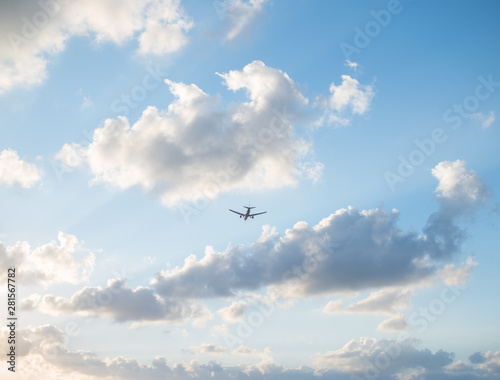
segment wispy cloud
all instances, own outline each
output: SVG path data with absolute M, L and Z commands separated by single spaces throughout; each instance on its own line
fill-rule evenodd
M 482 129 L 487 129 L 494 123 L 496 119 L 496 115 L 494 111 L 490 111 L 487 115 L 484 114 L 480 112 L 472 113 L 470 116 L 471 119 L 477 121 L 481 124 Z

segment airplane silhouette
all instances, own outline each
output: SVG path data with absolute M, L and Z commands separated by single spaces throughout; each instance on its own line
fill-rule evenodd
M 266 212 L 257 213 L 253 214 L 250 214 L 250 210 L 256 207 L 244 206 L 243 207 L 247 209 L 246 213 L 242 213 L 229 209 L 229 211 L 230 211 L 237 214 L 242 218 L 243 218 L 245 222 L 248 218 L 254 218 L 254 216 L 260 215 L 266 213 Z

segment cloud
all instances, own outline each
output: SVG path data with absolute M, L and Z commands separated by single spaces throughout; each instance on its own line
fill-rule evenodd
M 481 125 L 482 129 L 486 129 L 490 127 L 496 119 L 496 115 L 494 111 L 491 111 L 486 115 L 480 112 L 470 114 L 470 119 L 475 120 L 482 124 Z
M 482 354 L 483 353 L 477 352 L 468 357 L 470 361 L 470 362 L 474 364 L 481 364 L 487 361 L 486 357 Z
M 411 340 L 402 341 L 392 340 L 385 340 L 378 341 L 373 338 L 362 338 L 358 341 L 353 339 L 342 348 L 335 351 L 331 351 L 317 357 L 316 364 L 332 368 L 345 373 L 363 377 L 367 374 L 371 374 L 376 377 L 382 374 L 386 376 L 395 375 L 401 371 L 411 368 L 421 368 L 425 370 L 439 370 L 453 362 L 454 354 L 440 350 L 434 354 L 430 350 L 426 349 L 420 350 L 414 347 L 415 342 Z
M 207 245 L 203 258 L 199 259 L 194 255 L 187 257 L 182 266 L 162 271 L 151 280 L 150 287 L 127 288 L 122 280 L 113 280 L 105 287 L 86 287 L 68 299 L 49 295 L 44 296 L 39 306 L 40 310 L 55 314 L 71 312 L 87 315 L 105 315 L 121 322 L 181 321 L 191 317 L 198 326 L 212 318 L 211 312 L 203 305 L 198 304 L 193 300 L 220 297 L 229 297 L 243 294 L 251 301 L 267 304 L 269 300 L 308 297 L 327 294 L 342 294 L 370 290 L 372 294 L 345 307 L 340 300 L 329 303 L 323 311 L 331 313 L 377 313 L 393 317 L 378 326 L 381 330 L 405 328 L 405 323 L 399 312 L 409 304 L 410 288 L 442 279 L 448 284 L 463 283 L 476 263 L 470 258 L 460 266 L 445 261 L 459 252 L 463 231 L 456 227 L 453 218 L 447 215 L 448 225 L 443 229 L 441 224 L 435 224 L 442 209 L 431 215 L 422 235 L 413 230 L 405 231 L 397 226 L 399 213 L 395 210 L 389 213 L 381 209 L 362 210 L 350 207 L 336 211 L 313 226 L 299 221 L 282 235 L 269 226 L 264 226 L 261 236 L 251 245 L 231 245 L 221 253 Z M 246 300 L 238 300 L 217 312 L 225 321 L 236 321 L 246 313 L 249 305 Z M 268 300 L 248 292 L 267 288 Z M 33 307 L 33 299 L 28 299 L 25 306 Z M 61 246 L 73 246 L 77 243 L 67 244 L 62 242 Z
M 246 302 L 242 301 L 236 301 L 238 302 L 234 302 L 229 306 L 221 309 L 217 312 L 224 320 L 233 322 L 238 320 L 244 315 L 247 310 L 248 306 Z
M 328 106 L 333 110 L 339 112 L 344 110 L 350 108 L 353 114 L 362 114 L 366 112 L 374 95 L 374 92 L 372 87 L 368 85 L 361 85 L 359 81 L 347 75 L 342 75 L 342 83 L 336 86 L 332 81 L 329 89 L 331 94 L 328 100 Z
M 453 161 L 445 161 L 441 162 L 432 169 L 432 175 L 438 179 L 439 183 L 436 192 L 439 198 L 457 208 L 465 208 L 469 206 L 475 206 L 487 200 L 489 196 L 485 183 L 473 170 L 468 170 L 465 168 L 466 162 L 461 160 Z
M 331 301 L 323 308 L 323 312 L 327 314 L 350 313 L 381 314 L 392 316 L 392 317 L 380 323 L 376 330 L 383 331 L 397 331 L 406 330 L 407 324 L 404 316 L 399 312 L 407 307 L 410 301 L 411 291 L 402 289 L 382 289 L 372 293 L 367 297 L 347 306 L 342 306 L 342 300 Z
M 480 364 L 480 368 L 485 370 L 489 373 L 496 374 L 500 374 L 500 351 L 495 352 L 491 351 L 489 351 L 484 354 L 484 358 L 485 360 L 484 362 Z
M 200 321 L 205 321 L 212 318 L 212 314 L 204 305 L 188 300 L 165 299 L 158 296 L 152 289 L 144 287 L 138 287 L 134 289 L 127 288 L 124 281 L 119 279 L 109 280 L 106 287 L 86 287 L 72 295 L 69 299 L 50 295 L 44 295 L 37 309 L 46 313 L 58 315 L 69 313 L 74 313 L 86 316 L 106 316 L 122 323 L 128 321 L 139 322 L 158 322 L 179 323 L 188 318 Z M 135 323 L 134 327 L 139 324 Z
M 347 306 L 343 307 L 341 302 L 330 301 L 323 310 L 326 313 L 371 313 L 392 315 L 407 307 L 409 303 L 411 294 L 410 290 L 390 289 L 381 289 L 381 290 L 371 293 L 368 297 Z
M 347 66 L 353 69 L 354 70 L 356 70 L 358 68 L 359 64 L 355 62 L 353 62 L 349 60 L 345 60 L 345 66 Z
M 159 196 L 163 204 L 169 207 L 178 206 L 188 214 L 191 206 L 185 203 L 211 200 L 222 193 L 237 189 L 252 191 L 295 185 L 301 173 L 301 161 L 310 149 L 307 143 L 295 136 L 294 127 L 291 122 L 292 114 L 307 102 L 295 83 L 282 71 L 268 67 L 258 60 L 246 65 L 243 70 L 220 74 L 226 86 L 232 91 L 245 90 L 250 101 L 221 110 L 219 98 L 205 93 L 195 85 L 166 81 L 175 99 L 166 110 L 161 111 L 154 107 L 148 107 L 137 122 L 131 126 L 125 117 L 106 120 L 104 126 L 95 130 L 92 143 L 85 147 L 74 144 L 66 144 L 55 157 L 66 165 L 75 166 L 86 162 L 94 176 L 92 183 L 107 183 L 123 189 L 138 186 Z M 317 177 L 319 169 L 306 171 Z
M 77 284 L 88 280 L 89 276 L 92 272 L 95 264 L 95 258 L 94 254 L 83 249 L 76 236 L 58 232 L 58 244 L 53 241 L 47 244 L 37 247 L 33 251 L 28 242 L 17 242 L 13 247 L 7 247 L 0 241 L 0 263 L 3 268 L 14 267 L 17 269 L 16 278 L 23 284 L 28 285 L 41 283 L 45 286 L 58 283 L 64 283 Z M 6 273 L 0 273 L 0 283 L 6 283 Z
M 228 297 L 240 290 L 254 290 L 266 286 L 271 287 L 273 292 L 291 297 L 305 297 L 321 294 L 341 293 L 380 287 L 415 284 L 433 277 L 439 267 L 425 259 L 431 251 L 435 255 L 442 247 L 412 231 L 407 233 L 397 227 L 397 213 L 389 214 L 380 209 L 360 211 L 350 207 L 338 210 L 312 227 L 303 222 L 298 222 L 282 236 L 273 233 L 269 227 L 264 228 L 262 236 L 250 246 L 229 246 L 224 252 L 217 252 L 211 248 L 206 249 L 204 257 L 198 260 L 193 255 L 186 259 L 183 267 L 162 271 L 152 283 L 159 293 L 166 296 L 202 298 L 211 297 Z
M 423 231 L 427 235 L 430 245 L 434 244 L 436 248 L 430 251 L 431 257 L 438 258 L 449 257 L 451 252 L 456 252 L 465 238 L 464 230 L 457 226 L 457 222 L 464 216 L 470 216 L 490 198 L 490 194 L 484 181 L 472 170 L 465 169 L 466 162 L 461 160 L 454 161 L 444 161 L 439 163 L 432 170 L 432 175 L 438 179 L 438 185 L 435 191 L 440 206 L 439 210 L 431 215 Z
M 214 378 L 225 380 L 238 378 L 260 380 L 272 378 L 279 380 L 291 379 L 304 380 L 316 380 L 320 379 L 341 380 L 356 378 L 369 378 L 392 379 L 396 378 L 443 379 L 498 379 L 498 360 L 500 352 L 487 352 L 484 356 L 485 361 L 480 364 L 469 366 L 459 361 L 453 362 L 453 353 L 440 350 L 434 353 L 427 349 L 418 349 L 415 341 L 377 340 L 369 337 L 351 341 L 341 348 L 317 356 L 316 368 L 302 366 L 295 368 L 287 368 L 277 363 L 270 355 L 270 349 L 265 349 L 260 362 L 253 364 L 242 364 L 235 366 L 223 366 L 211 361 L 207 365 L 198 361 L 169 363 L 165 357 L 157 356 L 148 364 L 142 364 L 135 359 L 120 356 L 112 358 L 102 358 L 91 352 L 69 350 L 67 346 L 69 336 L 59 328 L 49 325 L 45 325 L 17 330 L 16 356 L 23 364 L 19 369 L 19 374 L 40 380 L 60 380 L 69 378 L 77 380 L 120 379 L 136 379 L 140 378 L 186 380 Z M 224 353 L 224 347 L 207 344 L 191 347 L 198 353 Z M 0 333 L 2 352 L 8 352 L 7 342 L 8 328 L 2 327 Z M 241 346 L 241 353 L 248 353 L 249 348 Z
M 198 346 L 194 346 L 190 347 L 189 351 L 194 354 L 215 354 L 224 353 L 228 352 L 228 348 L 223 346 L 217 346 L 213 344 L 211 344 L 203 343 L 202 345 Z
M 29 188 L 33 186 L 41 179 L 42 171 L 36 165 L 20 159 L 16 151 L 9 149 L 4 149 L 0 154 L 0 185 L 13 186 L 19 186 L 25 188 Z
M 329 97 L 319 96 L 314 104 L 325 109 L 325 113 L 315 124 L 320 125 L 326 122 L 335 126 L 342 127 L 348 126 L 351 122 L 353 116 L 357 114 L 362 115 L 368 111 L 371 102 L 375 94 L 373 87 L 370 85 L 363 85 L 356 79 L 348 75 L 341 75 L 342 83 L 338 85 L 332 82 L 329 89 L 331 94 Z M 350 67 L 356 68 L 357 64 L 347 61 Z
M 13 2 L 0 2 L 0 93 L 19 86 L 27 86 L 39 84 L 47 77 L 47 64 L 55 56 L 64 50 L 69 39 L 74 36 L 91 36 L 96 43 L 112 43 L 121 45 L 135 38 L 139 41 L 139 54 L 167 54 L 178 50 L 187 43 L 186 32 L 194 25 L 184 13 L 179 0 L 123 0 L 117 9 L 113 0 L 64 1 L 50 0 L 36 2 L 25 0 Z
M 139 37 L 139 53 L 161 55 L 168 54 L 180 50 L 188 41 L 186 34 L 194 24 L 184 13 L 180 4 L 180 0 L 170 0 L 172 1 L 156 2 L 152 4 L 147 13 L 147 17 L 144 23 L 146 27 Z
M 263 6 L 269 0 L 221 0 L 213 3 L 217 12 L 223 23 L 226 30 L 225 37 L 226 40 L 233 40 L 245 30 L 257 18 L 258 14 L 262 12 Z
M 213 333 L 218 334 L 222 334 L 227 333 L 228 329 L 228 325 L 224 324 L 220 324 L 222 325 L 214 325 L 212 328 Z
M 443 279 L 446 284 L 451 285 L 460 285 L 465 284 L 467 280 L 470 276 L 470 272 L 472 268 L 479 264 L 473 260 L 472 257 L 468 257 L 461 267 L 458 267 L 454 264 L 449 264 L 444 266 L 440 271 L 439 276 Z
M 256 349 L 250 349 L 249 347 L 242 345 L 241 345 L 233 351 L 233 353 L 240 354 L 261 354 L 261 351 L 260 351 Z
M 399 314 L 401 315 L 396 315 L 382 322 L 377 326 L 377 330 L 382 331 L 402 331 L 407 329 L 408 325 L 404 316 L 404 315 Z
M 431 215 L 421 234 L 414 230 L 404 231 L 397 226 L 399 212 L 395 210 L 389 213 L 381 209 L 359 210 L 353 207 L 337 210 L 313 227 L 304 222 L 298 222 L 281 236 L 269 226 L 265 226 L 261 236 L 249 246 L 231 245 L 220 253 L 210 247 L 206 248 L 204 256 L 198 260 L 194 254 L 188 257 L 182 267 L 161 271 L 152 282 L 158 293 L 166 297 L 211 298 L 232 296 L 239 291 L 251 291 L 265 287 L 273 294 L 289 297 L 308 297 L 321 294 L 340 294 L 357 291 L 401 286 L 410 287 L 436 280 L 438 274 L 443 275 L 448 284 L 464 281 L 471 268 L 475 265 L 472 259 L 460 267 L 448 266 L 444 259 L 449 260 L 460 251 L 465 232 L 458 225 L 459 218 L 464 214 L 451 208 L 458 206 L 457 200 L 472 200 L 474 205 L 468 212 L 474 211 L 486 198 L 483 181 L 474 172 L 465 170 L 461 160 L 454 163 L 444 162 L 437 165 L 433 173 L 439 180 L 437 195 L 439 210 Z M 390 302 L 406 302 L 409 293 L 396 293 L 386 290 L 374 294 L 351 308 L 355 310 L 381 310 Z

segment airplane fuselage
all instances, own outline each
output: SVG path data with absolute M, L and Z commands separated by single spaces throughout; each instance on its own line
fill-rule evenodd
M 247 209 L 245 213 L 241 213 L 237 211 L 230 209 L 228 210 L 239 215 L 239 217 L 244 219 L 245 222 L 248 218 L 253 218 L 258 215 L 264 214 L 267 212 L 263 211 L 265 212 L 251 214 L 250 210 L 256 207 L 244 206 L 243 207 Z

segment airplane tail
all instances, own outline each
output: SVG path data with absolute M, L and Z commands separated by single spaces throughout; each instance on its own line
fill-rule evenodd
M 254 206 L 255 207 L 244 206 L 242 206 L 248 209 L 252 209 L 256 207 Z

